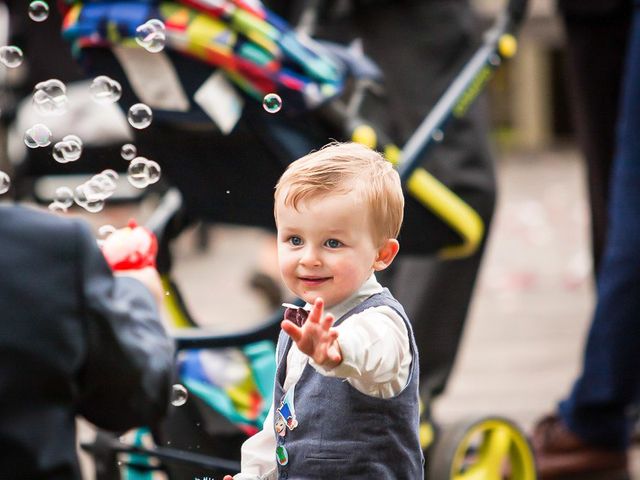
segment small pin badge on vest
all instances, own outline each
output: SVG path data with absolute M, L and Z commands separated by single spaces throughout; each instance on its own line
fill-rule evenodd
M 276 449 L 276 455 L 279 465 L 284 466 L 288 463 L 289 457 L 288 458 L 288 453 L 284 445 L 278 445 Z
M 293 430 L 298 426 L 298 422 L 296 418 L 295 413 L 291 407 L 287 402 L 286 404 L 286 398 L 277 410 L 279 415 L 284 421 L 289 430 Z
M 284 419 L 286 426 L 291 430 L 295 429 L 298 425 L 298 423 L 295 412 L 294 401 L 294 390 L 292 387 L 285 395 L 282 400 L 278 409 L 277 408 L 277 412 L 282 419 Z
M 278 436 L 283 437 L 286 435 L 287 428 L 286 427 L 286 421 L 284 417 L 282 415 L 279 410 L 276 412 L 276 416 L 274 424 L 275 431 Z
M 302 307 L 293 304 L 287 303 L 283 303 L 282 306 L 285 307 L 284 319 L 291 321 L 299 327 L 303 325 L 309 315 L 309 311 Z

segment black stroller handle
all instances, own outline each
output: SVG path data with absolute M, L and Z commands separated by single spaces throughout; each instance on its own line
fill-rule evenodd
M 483 44 L 467 63 L 438 101 L 427 117 L 423 121 L 402 149 L 398 171 L 402 181 L 406 182 L 417 167 L 422 156 L 429 146 L 442 139 L 445 124 L 452 117 L 460 117 L 464 115 L 471 104 L 482 90 L 491 76 L 492 71 L 496 69 L 504 58 L 508 58 L 515 54 L 516 43 L 515 35 L 525 17 L 528 0 L 510 0 L 509 4 L 501 13 L 485 36 Z
M 256 328 L 243 331 L 227 335 L 213 334 L 207 334 L 206 329 L 199 328 L 195 329 L 184 329 L 183 333 L 180 330 L 172 332 L 172 336 L 175 342 L 177 350 L 210 348 L 235 347 L 244 346 L 259 341 L 267 339 L 277 339 L 280 331 L 280 323 L 283 319 L 283 311 L 279 308 L 267 321 Z M 300 306 L 305 303 L 298 299 L 295 303 Z
M 208 455 L 156 446 L 149 448 L 125 443 L 110 434 L 99 432 L 93 443 L 81 443 L 81 448 L 86 451 L 93 454 L 107 452 L 111 455 L 121 453 L 132 455 L 141 455 L 147 458 L 155 458 L 161 461 L 167 461 L 173 464 L 179 464 L 191 466 L 195 466 L 206 469 L 220 469 L 232 472 L 240 471 L 240 463 L 235 461 Z M 153 470 L 154 468 L 147 465 L 142 465 L 131 463 L 127 466 L 140 470 Z

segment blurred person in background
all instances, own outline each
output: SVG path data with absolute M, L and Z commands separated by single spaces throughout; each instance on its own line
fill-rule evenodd
M 364 53 L 377 63 L 384 75 L 384 93 L 366 97 L 361 113 L 362 117 L 380 127 L 401 147 L 415 130 L 479 45 L 481 29 L 469 0 L 355 0 L 319 2 L 317 25 L 314 37 L 346 44 L 357 38 L 361 39 Z M 405 214 L 406 222 L 401 233 L 403 247 L 396 261 L 383 275 L 383 281 L 403 304 L 412 320 L 418 347 L 429 345 L 420 350 L 421 388 L 423 400 L 443 392 L 452 368 L 473 292 L 484 249 L 484 241 L 472 256 L 444 261 L 435 255 L 421 255 L 418 248 L 433 251 L 445 244 L 455 244 L 460 241 L 443 222 L 430 222 L 427 228 L 420 220 L 425 217 L 423 206 L 408 193 Z M 482 219 L 487 233 L 493 215 L 496 192 L 493 159 L 488 139 L 486 102 L 481 97 L 464 118 L 453 119 L 447 126 L 442 142 L 432 147 L 422 160 L 421 165 L 476 210 Z M 291 0 L 270 0 L 268 5 L 295 24 L 306 2 Z
M 0 205 L 0 340 L 0 476 L 17 480 L 50 479 L 70 480 L 81 478 L 76 453 L 76 415 L 81 415 L 102 429 L 119 432 L 141 425 L 154 425 L 165 413 L 168 406 L 173 367 L 173 342 L 166 334 L 161 324 L 158 309 L 163 293 L 157 272 L 151 267 L 121 272 L 117 277 L 113 275 L 86 223 L 77 219 L 64 218 L 18 205 Z
M 600 478 L 610 480 L 628 478 L 627 457 L 633 426 L 633 410 L 640 400 L 640 316 L 640 190 L 640 140 L 637 133 L 640 128 L 640 5 L 639 1 L 568 2 L 561 4 L 567 25 L 570 58 L 573 62 L 574 79 L 580 85 L 575 98 L 579 120 L 577 124 L 582 147 L 587 157 L 591 184 L 591 202 L 595 234 L 594 240 L 595 260 L 599 265 L 596 277 L 597 301 L 585 348 L 581 374 L 574 383 L 569 396 L 559 403 L 557 412 L 540 420 L 534 428 L 532 440 L 541 479 L 581 478 Z M 621 94 L 617 97 L 611 97 L 619 87 Z M 617 122 L 610 121 L 617 114 Z
M 567 88 L 578 145 L 586 161 L 591 225 L 591 234 L 593 269 L 597 276 L 605 241 L 610 181 L 615 147 L 616 121 L 618 117 L 619 102 L 614 100 L 620 98 L 621 81 L 631 22 L 632 5 L 630 0 L 558 0 L 558 8 L 563 23 L 566 41 L 568 83 Z

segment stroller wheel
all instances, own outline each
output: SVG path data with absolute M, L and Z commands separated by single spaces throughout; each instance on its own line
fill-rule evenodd
M 440 438 L 437 438 L 431 454 L 427 460 L 427 479 L 432 480 L 536 480 L 536 473 L 534 457 L 528 441 L 522 431 L 512 422 L 504 418 L 492 416 L 463 420 L 442 428 Z

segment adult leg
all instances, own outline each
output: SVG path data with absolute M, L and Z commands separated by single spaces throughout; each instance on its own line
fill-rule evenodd
M 631 16 L 631 2 L 620 2 L 618 6 L 602 7 L 602 11 L 593 12 L 580 3 L 564 1 L 559 4 L 566 32 L 568 80 L 568 90 L 579 147 L 585 158 L 587 169 L 591 225 L 592 252 L 594 271 L 598 271 L 605 241 L 607 210 L 611 169 L 614 155 L 615 133 L 615 123 L 618 117 L 618 102 L 611 100 L 620 98 L 621 80 Z
M 637 134 L 640 128 L 640 6 L 635 6 L 618 128 L 617 152 L 612 177 L 608 236 L 597 286 L 598 300 L 585 351 L 583 372 L 575 384 L 569 398 L 560 404 L 560 413 L 571 430 L 590 443 L 623 450 L 628 445 L 629 429 L 628 409 L 640 399 L 640 351 L 637 347 L 640 343 L 640 226 L 640 139 Z
M 616 152 L 612 177 L 607 236 L 601 267 L 597 280 L 598 299 L 586 346 L 583 362 L 583 370 L 574 384 L 570 396 L 559 404 L 559 416 L 547 418 L 537 425 L 533 435 L 533 442 L 541 480 L 559 478 L 564 475 L 579 475 L 600 471 L 608 478 L 615 478 L 613 472 L 624 470 L 631 428 L 630 409 L 640 398 L 640 352 L 637 347 L 640 340 L 640 224 L 640 141 L 636 133 L 640 125 L 640 7 L 636 5 L 630 36 L 617 132 Z

